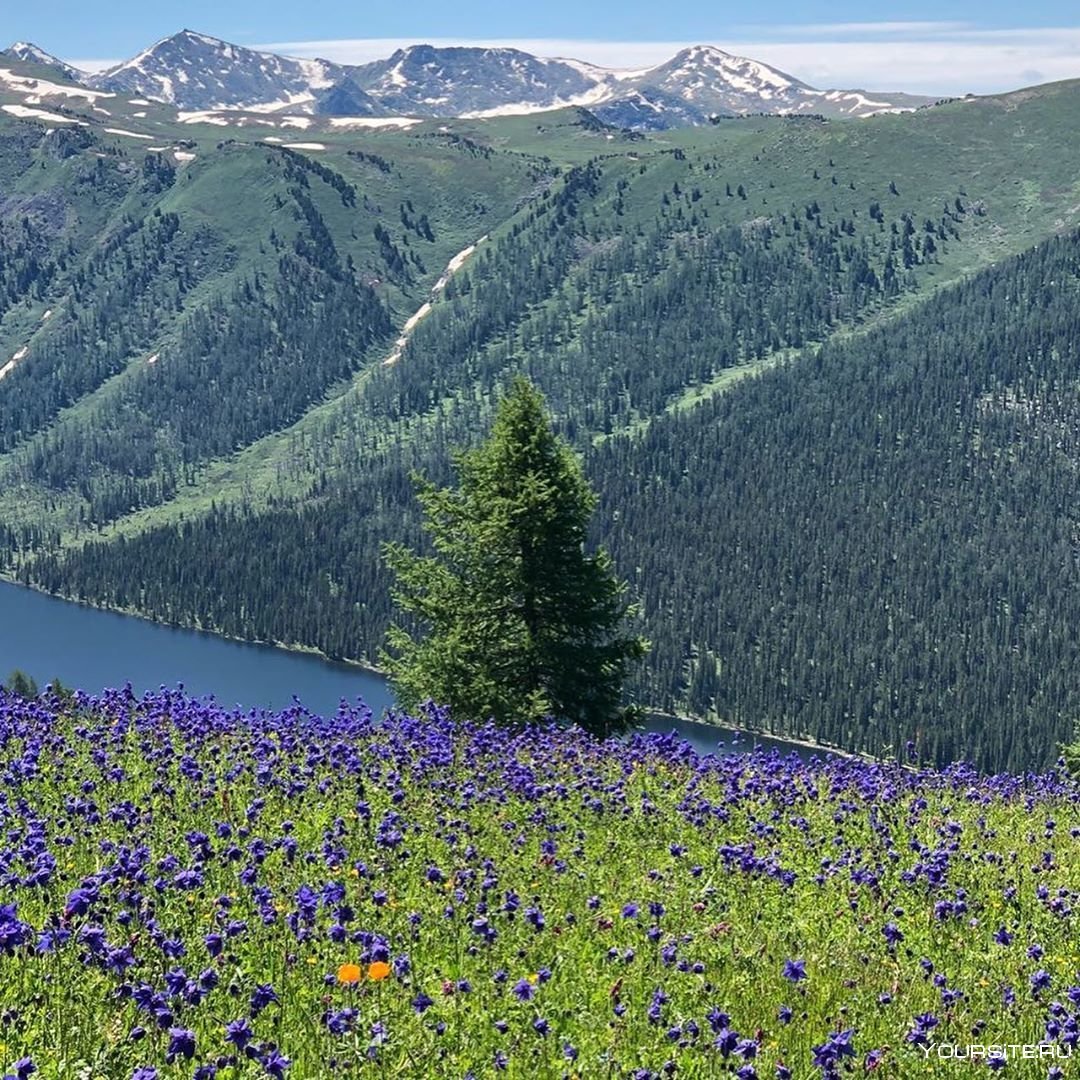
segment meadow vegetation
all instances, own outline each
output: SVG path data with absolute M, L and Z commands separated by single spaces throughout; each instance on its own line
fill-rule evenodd
M 700 757 L 676 738 L 653 735 L 601 742 L 574 728 L 461 723 L 436 706 L 377 722 L 362 706 L 343 705 L 335 716 L 231 711 L 166 690 L 138 698 L 127 688 L 62 701 L 0 694 L 0 804 L 4 901 L 0 909 L 0 1067 L 21 1080 L 280 1077 L 301 1080 L 352 1074 L 447 1077 L 794 1077 L 972 1075 L 972 1061 L 940 1056 L 937 1046 L 1043 1045 L 1040 1059 L 977 1059 L 1010 1075 L 1062 1078 L 1080 1034 L 1080 953 L 1076 945 L 1080 789 L 1062 774 L 985 777 L 959 764 L 939 772 L 911 762 L 810 761 L 761 753 Z

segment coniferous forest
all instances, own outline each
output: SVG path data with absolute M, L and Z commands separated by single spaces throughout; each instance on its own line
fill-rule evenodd
M 714 714 L 776 733 L 794 733 L 872 751 L 913 739 L 935 760 L 970 754 L 993 767 L 1019 767 L 1043 759 L 1068 737 L 1079 702 L 1076 625 L 1080 625 L 1075 506 L 1080 505 L 1080 354 L 1080 241 L 1072 237 L 1050 242 L 936 298 L 900 322 L 748 380 L 727 394 L 654 421 L 644 430 L 607 439 L 586 454 L 588 475 L 603 497 L 597 529 L 644 602 L 644 632 L 655 643 L 640 693 L 659 707 Z M 356 559 L 390 534 L 415 538 L 417 519 L 409 468 L 421 461 L 416 451 L 391 450 L 370 472 L 329 482 L 303 504 L 260 511 L 225 508 L 178 526 L 163 526 L 131 539 L 86 544 L 77 554 L 38 557 L 27 575 L 51 590 L 145 610 L 169 622 L 193 620 L 238 636 L 313 643 L 331 655 L 356 656 L 380 637 L 389 617 L 385 573 L 376 558 Z
M 390 620 L 389 575 L 378 554 L 385 540 L 423 547 L 412 471 L 447 482 L 452 451 L 483 439 L 499 396 L 519 373 L 539 386 L 600 497 L 592 542 L 606 546 L 642 605 L 638 631 L 654 643 L 633 692 L 644 704 L 877 754 L 912 740 L 928 762 L 967 758 L 988 769 L 1046 766 L 1080 714 L 1076 669 L 1080 348 L 1080 256 L 1068 129 L 1078 90 L 1058 87 L 1016 103 L 959 105 L 856 124 L 758 117 L 686 134 L 632 138 L 573 109 L 541 123 L 519 119 L 373 136 L 363 152 L 342 142 L 318 157 L 259 142 L 202 135 L 182 162 L 140 153 L 89 130 L 45 131 L 30 122 L 0 121 L 0 360 L 14 358 L 0 378 L 0 556 L 9 575 L 57 593 L 240 637 L 316 647 L 331 656 L 375 660 Z M 962 137 L 973 155 L 962 170 L 947 149 Z M 1013 157 L 1017 127 L 1040 152 Z

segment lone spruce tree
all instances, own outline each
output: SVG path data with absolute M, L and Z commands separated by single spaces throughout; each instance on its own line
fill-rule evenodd
M 500 403 L 491 437 L 481 447 L 455 456 L 459 487 L 442 489 L 415 477 L 435 555 L 422 557 L 399 544 L 386 545 L 384 557 L 398 580 L 393 599 L 426 632 L 415 637 L 397 624 L 390 629 L 383 658 L 400 703 L 409 709 L 430 697 L 464 717 L 515 722 L 551 715 L 574 722 L 603 736 L 625 725 L 628 713 L 621 707 L 623 683 L 630 664 L 644 655 L 648 642 L 624 630 L 624 622 L 636 612 L 624 599 L 626 587 L 615 578 L 607 552 L 587 555 L 584 549 L 586 526 L 597 501 L 574 454 L 552 431 L 540 393 L 519 377 Z

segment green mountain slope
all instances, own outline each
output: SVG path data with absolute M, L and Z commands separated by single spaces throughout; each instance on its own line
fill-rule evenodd
M 1080 221 L 1080 152 L 1068 135 L 1080 87 L 1065 84 L 854 124 L 760 118 L 643 139 L 626 137 L 579 111 L 330 137 L 309 152 L 232 139 L 144 155 L 90 127 L 53 133 L 32 122 L 0 121 L 1 361 L 13 358 L 0 383 L 0 550 L 12 571 L 52 590 L 244 636 L 316 646 L 334 656 L 372 657 L 389 616 L 378 542 L 416 536 L 408 470 L 446 475 L 449 448 L 473 440 L 489 420 L 491 396 L 515 370 L 530 373 L 587 459 L 607 508 L 599 532 L 646 598 L 647 631 L 658 644 L 641 686 L 652 703 L 872 749 L 922 729 L 937 757 L 970 752 L 989 765 L 1041 761 L 1073 707 L 1066 679 L 1021 701 L 1018 679 L 1065 658 L 1056 644 L 1064 607 L 1019 651 L 1010 676 L 982 659 L 1002 645 L 959 599 L 982 586 L 985 567 L 949 546 L 959 523 L 997 520 L 983 511 L 1016 479 L 989 472 L 975 504 L 942 497 L 921 517 L 925 544 L 897 548 L 913 616 L 872 632 L 855 616 L 865 595 L 891 612 L 896 604 L 859 559 L 858 537 L 891 538 L 918 495 L 899 481 L 933 473 L 866 471 L 867 408 L 909 410 L 916 426 L 903 434 L 915 458 L 966 461 L 972 444 L 939 446 L 941 401 L 989 394 L 999 373 L 965 357 L 983 278 L 926 306 L 934 292 Z M 914 363 L 902 344 L 929 338 L 941 326 L 932 402 L 891 372 Z M 1054 556 L 1025 561 L 1015 528 L 1007 588 L 1049 588 Z M 1025 329 L 983 340 L 991 359 L 1047 328 L 1039 306 L 1009 316 Z M 860 526 L 834 490 L 847 475 L 863 477 Z M 1052 472 L 1033 468 L 1020 486 L 1032 506 L 1048 495 Z M 903 658 L 938 647 L 962 667 L 927 671 Z M 955 595 L 915 569 L 931 557 L 944 567 Z M 797 562 L 829 555 L 829 589 Z M 1038 257 L 1067 279 L 1065 244 Z M 753 540 L 753 560 L 730 537 L 735 525 Z M 948 618 L 962 621 L 966 638 L 947 635 Z M 1031 277 L 1028 263 L 993 272 Z M 1045 344 L 1067 358 L 1066 337 Z

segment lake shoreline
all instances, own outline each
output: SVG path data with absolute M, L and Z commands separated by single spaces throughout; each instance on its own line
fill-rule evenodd
M 319 660 L 329 666 L 339 666 L 387 681 L 387 672 L 369 661 L 332 657 L 316 647 L 293 643 L 245 638 L 197 625 L 167 622 L 134 608 L 105 604 L 49 591 L 35 584 L 22 582 L 8 571 L 0 571 L 0 583 L 7 584 L 45 598 L 71 604 L 80 609 L 132 618 L 153 627 L 202 635 L 215 640 Z M 867 761 L 879 760 L 870 756 L 819 743 L 805 738 L 774 734 L 747 728 L 739 728 L 687 714 L 667 712 L 647 707 L 644 714 L 656 724 L 672 721 L 693 726 L 702 739 L 712 733 L 755 740 L 762 739 L 811 752 Z M 650 729 L 638 728 L 644 732 Z
M 73 604 L 86 609 L 130 617 L 167 629 L 188 631 L 208 635 L 221 640 L 317 658 L 329 664 L 338 664 L 358 669 L 385 679 L 388 675 L 384 670 L 367 661 L 348 658 L 332 657 L 316 647 L 300 644 L 241 637 L 195 624 L 183 622 L 167 622 L 135 608 L 104 604 L 60 593 L 52 592 L 32 583 L 21 582 L 7 571 L 0 571 L 0 582 L 30 591 L 39 595 Z
M 700 728 L 707 729 L 753 739 L 785 744 L 807 750 L 849 759 L 875 763 L 881 760 L 866 753 L 845 750 L 841 748 L 817 742 L 810 739 L 782 734 L 777 734 L 746 728 L 738 728 L 718 722 L 706 720 L 687 714 L 665 712 L 646 708 L 646 713 L 649 717 L 658 721 L 673 720 L 694 725 Z

